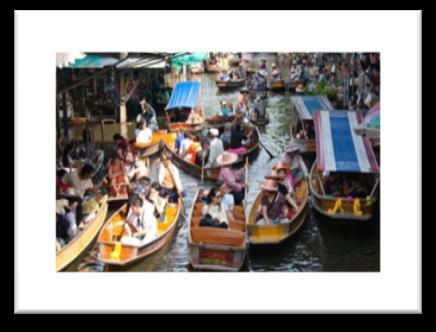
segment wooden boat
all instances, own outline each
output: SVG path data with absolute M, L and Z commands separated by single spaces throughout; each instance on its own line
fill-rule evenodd
M 274 81 L 270 82 L 269 86 L 269 90 L 274 91 L 284 91 L 285 89 L 285 84 L 284 80 L 276 80 L 278 81 Z
M 154 253 L 171 241 L 176 231 L 177 225 L 181 212 L 181 204 L 180 201 L 176 204 L 167 204 L 165 213 L 167 221 L 163 222 L 158 221 L 158 232 L 159 236 L 151 242 L 138 246 L 127 244 L 121 244 L 120 242 L 114 241 L 114 237 L 119 237 L 124 230 L 123 227 L 127 213 L 127 204 L 124 205 L 109 218 L 101 230 L 97 239 L 98 247 L 98 260 L 103 263 L 111 265 L 126 266 L 136 262 Z
M 192 109 L 199 109 L 197 105 L 199 93 L 200 93 L 200 81 L 185 81 L 183 82 L 178 82 L 174 88 L 170 99 L 165 109 L 166 121 L 166 125 L 170 131 L 175 131 L 179 130 L 193 132 L 197 132 L 202 130 L 205 122 L 204 110 L 200 109 L 203 114 L 203 118 L 202 122 L 194 124 L 186 123 L 186 122 Z M 171 121 L 171 116 L 174 112 L 178 112 L 175 123 Z
M 69 120 L 69 125 L 74 126 L 78 125 L 82 125 L 86 123 L 87 123 L 87 117 L 71 117 Z
M 146 144 L 134 143 L 133 145 L 135 149 L 139 150 L 142 157 L 149 157 L 158 154 L 162 149 L 164 145 L 159 142 L 163 141 L 170 146 L 174 146 L 176 138 L 176 133 L 170 133 L 166 130 L 160 130 L 153 132 L 152 139 L 150 143 Z
M 230 221 L 228 229 L 209 227 L 200 227 L 199 223 L 202 216 L 202 212 L 203 204 L 200 199 L 200 190 L 198 190 L 195 197 L 194 202 L 189 218 L 188 246 L 189 250 L 189 261 L 194 269 L 202 270 L 223 271 L 239 271 L 243 265 L 246 256 L 247 244 L 246 242 L 247 234 L 245 209 L 244 206 L 234 206 L 233 213 L 237 220 Z
M 313 118 L 312 114 L 315 109 L 333 110 L 334 109 L 327 97 L 323 95 L 319 95 L 315 96 L 303 95 L 305 96 L 295 96 L 291 97 L 291 101 L 296 112 L 298 123 L 292 123 L 290 127 L 291 143 L 296 144 L 299 148 L 301 154 L 314 154 L 316 150 L 316 139 L 314 138 L 304 139 L 297 136 L 298 132 L 303 126 L 305 122 L 309 122 L 310 125 L 313 126 Z
M 352 126 L 358 124 L 362 119 L 361 112 L 353 111 L 323 111 L 315 110 L 314 115 L 314 120 L 316 135 L 316 159 L 313 164 L 310 173 L 310 189 L 312 196 L 312 204 L 316 211 L 329 218 L 339 220 L 357 220 L 364 221 L 372 217 L 376 199 L 374 195 L 379 183 L 379 167 L 369 139 L 358 135 L 352 130 Z M 340 174 L 344 177 L 360 174 L 361 181 L 373 186 L 370 195 L 368 186 L 368 194 L 367 198 L 353 197 L 332 197 L 324 188 L 325 178 L 323 172 Z
M 213 116 L 206 118 L 206 128 L 223 128 L 227 123 L 231 123 L 234 121 L 235 117 L 235 115 L 224 116 L 220 115 L 213 115 Z
M 306 219 L 308 211 L 308 197 L 309 191 L 307 182 L 304 178 L 295 189 L 295 193 L 297 198 L 297 202 L 300 209 L 292 217 L 288 223 L 273 225 L 272 224 L 266 225 L 256 225 L 256 219 L 260 207 L 260 203 L 263 192 L 259 192 L 250 210 L 248 226 L 249 242 L 254 245 L 267 244 L 278 244 L 289 238 L 300 229 Z
M 376 201 L 374 198 L 369 199 L 359 199 L 360 209 L 363 214 L 358 214 L 354 212 L 354 200 L 350 200 L 345 197 L 334 197 L 323 194 L 322 183 L 325 178 L 316 166 L 316 160 L 311 168 L 310 177 L 310 191 L 312 195 L 311 201 L 314 209 L 322 215 L 332 219 L 363 221 L 371 219 L 373 214 Z M 343 211 L 335 212 L 329 212 L 329 210 L 333 210 L 339 199 Z
M 216 86 L 217 86 L 219 90 L 228 90 L 243 86 L 245 85 L 246 79 L 244 78 L 239 78 L 241 79 L 227 80 L 229 81 L 216 80 Z
M 299 85 L 303 85 L 304 86 L 306 82 L 305 81 L 304 79 L 300 79 L 298 80 L 290 81 L 286 84 L 288 84 L 288 89 L 291 91 L 295 91 L 296 89 Z
M 202 176 L 202 167 L 199 165 L 191 163 L 181 158 L 174 150 L 167 146 L 164 148 L 170 153 L 172 157 L 172 161 L 177 167 L 181 169 L 186 173 L 200 180 Z M 204 180 L 213 181 L 217 181 L 219 178 L 219 174 L 222 167 L 215 167 L 213 168 L 204 168 L 203 174 Z M 245 154 L 239 156 L 237 162 L 243 162 L 245 159 L 245 157 L 249 157 L 251 155 L 257 150 L 259 149 L 259 138 L 257 134 L 255 134 L 255 142 L 249 146 L 247 146 L 247 150 Z
M 84 229 L 79 232 L 78 235 L 67 244 L 59 251 L 56 254 L 56 272 L 60 271 L 64 269 L 74 262 L 80 255 L 81 253 L 85 251 L 95 238 L 105 221 L 108 209 L 107 196 L 103 196 L 99 203 L 100 206 L 96 216 L 93 220 L 86 225 Z

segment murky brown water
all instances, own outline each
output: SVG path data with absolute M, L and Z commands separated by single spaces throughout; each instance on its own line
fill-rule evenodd
M 380 243 L 379 220 L 378 215 L 366 225 L 354 225 L 346 226 L 333 224 L 311 210 L 306 222 L 297 234 L 278 246 L 250 247 L 243 270 L 248 271 L 380 271 Z M 268 93 L 267 110 L 270 117 L 270 122 L 262 132 L 261 139 L 264 145 L 276 156 L 272 160 L 262 148 L 250 165 L 248 174 L 250 187 L 247 200 L 249 209 L 256 196 L 259 185 L 265 175 L 283 154 L 284 148 L 290 141 L 289 126 L 295 115 L 291 112 L 290 93 L 285 93 L 280 94 Z M 189 271 L 188 250 L 188 220 L 182 219 L 178 231 L 172 242 L 153 255 L 132 266 L 128 271 Z M 191 79 L 201 79 L 203 91 L 205 114 L 210 115 L 218 108 L 221 98 L 235 103 L 238 95 L 238 90 L 223 93 L 219 92 L 214 83 L 215 76 L 210 73 L 191 77 Z M 200 181 L 185 174 L 181 171 L 181 178 L 187 194 L 185 199 L 187 211 L 191 208 L 193 199 Z M 104 134 L 105 142 L 110 142 L 114 133 L 121 131 L 119 124 L 105 125 Z M 98 126 L 94 130 L 96 142 L 101 141 L 101 132 Z M 133 125 L 129 124 L 126 129 L 130 137 L 133 135 Z M 278 59 L 268 55 L 268 64 Z M 314 160 L 306 160 L 309 168 Z M 77 267 L 70 267 L 70 271 Z M 156 166 L 152 171 L 156 172 Z

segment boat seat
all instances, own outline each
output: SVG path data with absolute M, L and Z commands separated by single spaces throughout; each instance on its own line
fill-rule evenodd
M 233 208 L 233 215 L 235 218 L 236 219 L 245 220 L 245 212 L 243 209 L 242 211 L 238 209 Z
M 237 219 L 229 222 L 229 226 L 231 230 L 235 230 L 243 232 L 245 232 L 245 230 L 246 226 L 244 221 L 242 220 L 237 220 Z
M 215 244 L 233 246 L 243 246 L 245 242 L 245 233 L 236 230 L 208 227 L 196 227 L 191 229 L 191 238 L 193 242 L 208 244 Z

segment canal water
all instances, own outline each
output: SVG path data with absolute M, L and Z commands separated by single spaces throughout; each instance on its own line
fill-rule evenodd
M 349 225 L 335 225 L 309 208 L 310 213 L 302 228 L 292 237 L 280 245 L 270 246 L 250 247 L 243 271 L 336 271 L 340 272 L 357 271 L 380 271 L 380 226 L 378 214 L 365 225 L 353 225 L 352 220 Z M 289 130 L 291 122 L 295 120 L 291 107 L 289 92 L 277 93 L 268 92 L 267 109 L 271 122 L 264 128 L 260 128 L 262 142 L 275 157 L 272 158 L 261 148 L 250 164 L 248 173 L 249 181 L 249 189 L 247 201 L 247 214 L 256 196 L 260 183 L 264 180 L 264 176 L 283 155 L 284 148 L 290 141 L 290 135 Z M 180 220 L 178 230 L 173 241 L 151 256 L 130 267 L 128 271 L 190 271 L 188 256 L 188 219 Z M 219 92 L 215 85 L 216 76 L 212 74 L 202 74 L 190 78 L 201 80 L 202 94 L 206 116 L 213 114 L 218 107 L 221 99 L 235 103 L 239 93 L 238 90 L 226 92 Z M 180 171 L 181 178 L 186 194 L 185 201 L 188 214 L 200 181 Z M 120 124 L 105 125 L 104 131 L 105 141 L 110 141 L 113 134 L 120 131 Z M 151 160 L 152 176 L 157 173 L 158 159 Z M 270 55 L 266 55 L 268 65 L 280 59 Z M 95 130 L 95 137 L 98 142 L 101 133 L 97 126 Z M 131 138 L 134 129 L 131 124 L 126 129 Z M 306 159 L 307 165 L 309 169 L 314 159 Z M 70 271 L 77 270 L 77 265 L 68 269 Z M 115 207 L 111 207 L 108 216 L 113 212 Z M 99 267 L 105 270 L 109 268 Z M 206 188 L 211 186 L 206 184 Z

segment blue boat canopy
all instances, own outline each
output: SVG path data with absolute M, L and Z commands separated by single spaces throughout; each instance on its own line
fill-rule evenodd
M 291 99 L 296 108 L 298 115 L 301 120 L 313 120 L 313 114 L 314 110 L 333 110 L 333 107 L 330 102 L 326 95 L 303 95 L 301 96 L 295 96 L 291 97 Z
M 180 82 L 175 85 L 173 92 L 169 101 L 165 109 L 167 110 L 177 108 L 194 108 L 196 107 L 200 89 L 200 81 L 186 81 L 184 82 Z

